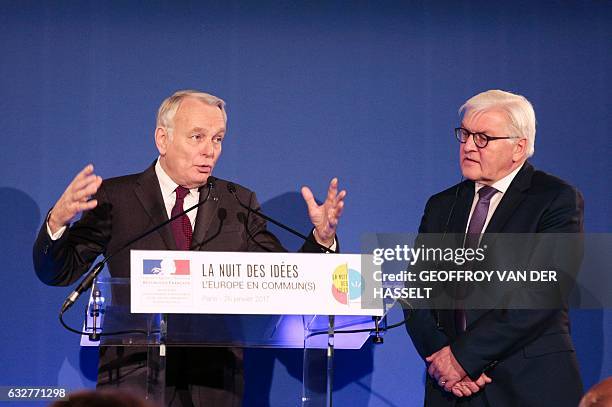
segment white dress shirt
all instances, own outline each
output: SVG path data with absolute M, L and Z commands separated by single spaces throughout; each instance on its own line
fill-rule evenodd
M 163 169 L 158 158 L 157 162 L 155 166 L 155 170 L 160 186 L 165 207 L 169 218 L 171 217 L 171 213 L 176 201 L 176 189 L 179 185 L 175 183 Z M 187 209 L 199 202 L 199 190 L 197 186 L 196 188 L 189 189 L 189 193 L 184 197 L 183 210 Z M 189 219 L 193 230 L 197 214 L 198 208 L 195 209 L 187 213 Z

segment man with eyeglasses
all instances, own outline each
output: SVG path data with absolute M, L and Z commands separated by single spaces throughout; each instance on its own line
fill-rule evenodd
M 577 361 L 570 335 L 567 309 L 522 310 L 518 309 L 494 310 L 464 310 L 459 307 L 453 310 L 412 310 L 407 328 L 416 349 L 428 365 L 425 400 L 425 406 L 469 405 L 476 406 L 577 406 L 583 392 Z M 499 90 L 489 90 L 470 98 L 460 109 L 464 119 L 454 133 L 459 143 L 460 168 L 465 181 L 433 196 L 428 200 L 418 233 L 452 233 L 465 234 L 464 247 L 478 247 L 481 233 L 582 233 L 583 200 L 579 191 L 562 180 L 534 168 L 527 160 L 533 155 L 536 129 L 535 113 L 529 101 L 522 96 Z

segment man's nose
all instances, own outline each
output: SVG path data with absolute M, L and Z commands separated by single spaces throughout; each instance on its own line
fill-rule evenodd
M 214 153 L 214 149 L 213 144 L 211 140 L 206 140 L 201 143 L 200 148 L 200 154 L 205 156 L 208 157 L 212 157 Z
M 478 149 L 475 143 L 473 134 L 471 134 L 466 140 L 466 141 L 463 145 L 464 152 L 475 151 L 479 150 Z

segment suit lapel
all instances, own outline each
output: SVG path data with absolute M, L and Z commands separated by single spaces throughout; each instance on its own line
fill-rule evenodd
M 215 195 L 215 190 L 213 189 L 210 194 L 208 201 L 198 208 L 192 240 L 191 250 L 200 250 L 204 242 L 205 237 L 210 227 L 210 225 L 219 205 L 219 200 Z M 208 192 L 207 186 L 205 185 L 199 189 L 199 196 L 200 202 L 206 199 Z
M 162 195 L 158 180 L 153 165 L 146 170 L 139 178 L 135 190 L 135 194 L 149 217 L 152 225 L 157 225 L 168 220 L 167 212 L 164 204 Z M 169 225 L 167 225 L 158 230 L 168 250 L 176 250 L 176 244 Z
M 507 190 L 494 213 L 486 229 L 485 233 L 498 233 L 502 232 L 503 228 L 521 202 L 526 198 L 526 190 L 529 189 L 534 169 L 529 163 L 525 163 L 522 169 L 519 171 Z

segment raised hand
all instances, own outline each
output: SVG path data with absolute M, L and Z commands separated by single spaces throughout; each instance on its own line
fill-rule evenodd
M 334 242 L 337 226 L 344 207 L 344 199 L 346 195 L 345 189 L 338 193 L 338 179 L 334 178 L 330 182 L 326 199 L 322 205 L 318 205 L 315 200 L 312 191 L 306 186 L 302 187 L 301 192 L 308 208 L 308 214 L 315 228 L 315 237 L 318 242 L 326 247 L 330 247 Z
M 71 220 L 81 212 L 95 208 L 98 201 L 94 199 L 90 200 L 91 196 L 96 193 L 102 182 L 102 178 L 94 174 L 94 169 L 91 163 L 78 173 L 63 193 L 52 209 L 48 219 L 48 224 L 52 233 L 54 233 L 71 222 Z

